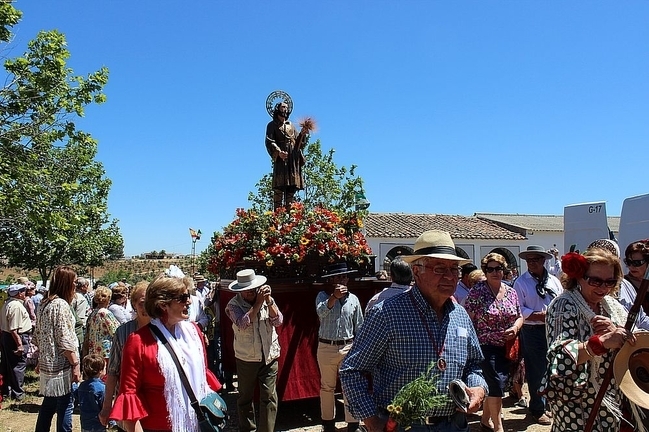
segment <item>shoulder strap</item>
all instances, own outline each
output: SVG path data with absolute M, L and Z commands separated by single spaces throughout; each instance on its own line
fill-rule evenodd
M 204 421 L 205 415 L 201 409 L 194 392 L 193 391 L 183 368 L 182 368 L 175 352 L 161 331 L 153 324 L 149 323 L 149 329 L 163 344 L 170 354 L 177 368 L 182 383 L 190 400 L 190 404 L 196 413 L 199 421 Z

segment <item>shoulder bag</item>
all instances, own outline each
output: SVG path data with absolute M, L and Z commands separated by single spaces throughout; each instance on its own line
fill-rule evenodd
M 187 377 L 172 347 L 159 329 L 152 324 L 149 325 L 150 330 L 163 344 L 170 354 L 177 368 L 182 383 L 190 400 L 190 404 L 195 411 L 197 416 L 201 432 L 220 432 L 224 430 L 227 419 L 227 405 L 217 392 L 212 392 L 206 395 L 199 403 L 190 385 Z

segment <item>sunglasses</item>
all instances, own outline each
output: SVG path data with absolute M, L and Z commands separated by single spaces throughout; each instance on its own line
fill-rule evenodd
M 491 273 L 495 271 L 500 272 L 501 272 L 505 269 L 504 268 L 500 266 L 494 267 L 490 267 L 488 266 L 484 268 L 487 273 Z
M 181 303 L 186 303 L 190 297 L 190 294 L 186 293 L 184 294 L 183 294 L 173 298 L 173 300 L 175 300 Z
M 639 267 L 646 263 L 646 260 L 643 259 L 639 260 L 635 260 L 627 258 L 625 258 L 624 261 L 625 264 L 630 267 Z
M 617 285 L 618 281 L 617 279 L 609 279 L 605 280 L 597 277 L 585 276 L 584 275 L 584 280 L 586 280 L 589 285 L 593 287 L 600 287 L 603 285 L 608 288 L 611 288 Z

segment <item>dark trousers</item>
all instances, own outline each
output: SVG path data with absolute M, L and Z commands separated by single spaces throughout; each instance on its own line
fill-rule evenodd
M 276 384 L 278 369 L 278 364 L 277 360 L 273 360 L 270 364 L 266 365 L 264 361 L 258 362 L 248 362 L 236 359 L 239 398 L 237 399 L 237 403 L 239 422 L 239 431 L 244 432 L 256 431 L 263 432 L 273 432 L 275 429 L 275 423 L 277 412 L 278 400 L 276 388 Z M 253 400 L 255 389 L 257 382 L 259 383 L 260 415 L 259 427 L 256 426 Z
M 545 325 L 524 325 L 522 329 L 521 336 L 523 355 L 525 363 L 525 369 L 530 395 L 529 411 L 532 415 L 537 417 L 543 415 L 545 411 L 545 399 L 538 394 L 541 384 L 542 379 L 547 369 L 547 360 L 546 356 L 547 350 L 547 342 L 545 330 Z
M 29 339 L 27 334 L 20 335 L 23 351 L 18 355 L 14 353 L 17 349 L 16 343 L 12 334 L 3 331 L 0 342 L 0 347 L 2 354 L 0 361 L 0 373 L 4 376 L 2 392 L 11 398 L 22 398 L 24 394 L 23 386 L 26 367 L 26 354 L 29 347 Z
M 72 432 L 72 423 L 73 401 L 72 392 L 65 395 L 57 397 L 51 397 L 45 396 L 40 408 L 36 425 L 35 432 L 49 432 L 54 414 L 57 414 L 56 428 L 56 432 Z
M 209 344 L 207 348 L 207 356 L 209 369 L 216 375 L 221 384 L 225 384 L 224 377 L 222 368 L 221 351 L 221 337 L 219 323 L 214 330 L 214 335 L 213 339 L 209 341 Z

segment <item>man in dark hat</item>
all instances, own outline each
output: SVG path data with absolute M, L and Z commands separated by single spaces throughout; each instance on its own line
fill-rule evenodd
M 361 306 L 357 297 L 348 291 L 347 285 L 349 278 L 349 274 L 356 271 L 347 269 L 347 263 L 332 264 L 326 268 L 323 277 L 325 284 L 325 290 L 319 292 L 316 298 L 316 310 L 320 321 L 317 359 L 321 377 L 320 401 L 322 422 L 324 432 L 335 432 L 335 399 L 334 394 L 338 377 L 338 372 L 340 365 L 352 346 L 353 341 L 363 321 L 363 316 Z M 355 432 L 360 423 L 349 412 L 345 401 L 345 419 L 348 425 L 348 432 Z
M 23 304 L 26 294 L 26 286 L 19 284 L 10 285 L 7 290 L 9 297 L 0 310 L 0 328 L 2 332 L 0 340 L 1 359 L 0 366 L 0 373 L 5 377 L 2 392 L 13 399 L 22 400 L 24 396 L 23 384 L 26 367 L 26 354 L 29 343 L 29 335 L 32 330 L 32 324 L 27 311 Z
M 546 372 L 547 364 L 546 354 L 548 349 L 546 336 L 545 319 L 547 308 L 551 301 L 564 290 L 556 277 L 551 275 L 545 267 L 545 262 L 553 257 L 541 246 L 531 245 L 524 251 L 519 253 L 519 257 L 527 262 L 528 271 L 517 278 L 513 286 L 518 296 L 522 314 L 525 320 L 521 332 L 523 357 L 525 362 L 525 369 L 530 395 L 529 411 L 539 425 L 551 425 L 551 420 L 546 411 L 545 400 L 538 393 L 543 376 Z
M 294 200 L 295 192 L 304 189 L 304 181 L 301 168 L 305 164 L 302 149 L 306 142 L 307 132 L 304 128 L 298 133 L 295 127 L 288 119 L 290 115 L 289 107 L 284 101 L 275 105 L 273 113 L 273 120 L 267 124 L 265 143 L 267 151 L 273 161 L 272 185 L 274 192 L 274 211 L 283 206 L 288 209 Z
M 468 398 L 455 398 L 422 414 L 412 424 L 412 431 L 456 431 L 469 432 L 469 427 L 465 413 L 457 410 L 458 405 L 469 412 L 477 412 L 488 388 L 481 371 L 483 357 L 473 325 L 465 309 L 451 299 L 458 281 L 461 265 L 469 261 L 457 256 L 453 241 L 447 232 L 432 230 L 423 233 L 416 241 L 413 255 L 404 256 L 403 260 L 410 263 L 415 282 L 413 287 L 375 306 L 367 316 L 351 350 L 343 362 L 340 371 L 341 381 L 352 415 L 363 420 L 366 428 L 371 432 L 382 432 L 389 416 L 387 408 L 402 387 L 434 368 L 432 373 L 437 375 L 437 392 L 448 395 L 451 383 L 464 389 Z M 367 374 L 372 376 L 373 389 L 371 392 Z

